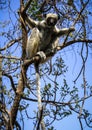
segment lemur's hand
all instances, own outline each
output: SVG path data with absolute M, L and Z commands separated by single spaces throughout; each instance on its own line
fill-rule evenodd
M 70 26 L 70 30 L 69 28 L 70 32 L 75 31 L 75 28 L 72 26 L 71 28 Z

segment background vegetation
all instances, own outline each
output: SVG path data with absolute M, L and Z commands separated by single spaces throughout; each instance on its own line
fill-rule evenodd
M 26 12 L 29 16 L 36 20 L 41 20 L 44 18 L 44 14 L 51 12 L 56 13 L 60 16 L 57 26 L 61 28 L 74 26 L 76 30 L 69 35 L 61 37 L 60 42 L 60 49 L 57 53 L 52 59 L 52 60 L 40 66 L 41 86 L 41 91 L 42 101 L 44 108 L 42 114 L 44 117 L 45 124 L 46 126 L 46 130 L 54 130 L 56 129 L 61 130 L 62 128 L 61 122 L 66 118 L 66 125 L 71 128 L 67 122 L 72 118 L 78 120 L 80 125 L 80 130 L 91 130 L 92 128 L 92 109 L 91 111 L 92 103 L 92 56 L 92 0 L 19 0 L 0 0 L 0 130 L 25 130 L 29 128 L 35 130 L 37 130 L 39 123 L 38 115 L 37 96 L 35 73 L 33 63 L 35 61 L 26 61 L 26 55 L 25 50 L 27 41 L 27 37 L 30 33 L 29 29 L 25 23 L 25 15 L 21 12 Z M 23 15 L 20 18 L 20 13 Z M 27 74 L 27 79 L 25 78 Z M 29 121 L 29 126 L 27 126 L 28 124 Z

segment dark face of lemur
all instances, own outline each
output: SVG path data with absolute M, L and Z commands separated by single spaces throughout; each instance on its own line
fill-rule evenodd
M 52 15 L 51 14 L 47 14 L 46 19 L 46 24 L 51 27 L 55 26 L 58 20 L 58 16 L 56 14 Z

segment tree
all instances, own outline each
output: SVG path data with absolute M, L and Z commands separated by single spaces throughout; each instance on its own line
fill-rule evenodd
M 37 100 L 37 96 L 35 73 L 33 63 L 39 59 L 38 55 L 32 60 L 26 60 L 26 52 L 25 50 L 27 41 L 27 37 L 30 32 L 29 28 L 25 25 L 25 17 L 24 12 L 26 12 L 33 18 L 39 20 L 43 19 L 44 14 L 49 12 L 53 12 L 57 13 L 60 17 L 58 24 L 59 27 L 66 27 L 75 26 L 76 30 L 75 32 L 61 38 L 60 42 L 60 46 L 57 47 L 58 51 L 56 55 L 52 58 L 52 63 L 48 61 L 46 64 L 40 66 L 41 82 L 42 85 L 41 90 L 41 94 L 43 106 L 42 115 L 44 117 L 45 125 L 46 129 L 50 130 L 54 130 L 54 126 L 53 123 L 59 120 L 61 120 L 75 113 L 77 114 L 80 125 L 81 130 L 85 129 L 84 128 L 84 120 L 87 127 L 92 128 L 92 115 L 89 110 L 85 108 L 85 103 L 89 99 L 91 104 L 92 91 L 92 87 L 89 75 L 87 71 L 91 61 L 92 41 L 92 26 L 91 19 L 92 13 L 91 9 L 92 3 L 90 0 L 82 1 L 84 0 L 79 0 L 75 2 L 73 0 L 72 2 L 65 0 L 31 0 L 26 1 L 20 0 L 20 6 L 18 1 L 6 1 L 0 0 L 0 7 L 3 16 L 3 11 L 6 11 L 5 16 L 6 17 L 2 17 L 0 24 L 1 27 L 0 32 L 1 41 L 0 48 L 0 98 L 1 96 L 0 103 L 0 129 L 13 130 L 20 130 L 24 127 L 24 123 L 28 118 L 32 124 L 33 121 L 32 129 L 37 130 L 40 125 L 40 120 L 38 117 Z M 67 56 L 71 54 L 72 51 L 73 58 L 75 54 L 76 65 L 75 74 L 73 79 L 71 79 L 71 71 L 70 66 L 73 70 L 74 61 L 70 59 L 68 64 L 65 59 L 65 55 Z M 80 61 L 80 63 L 76 61 Z

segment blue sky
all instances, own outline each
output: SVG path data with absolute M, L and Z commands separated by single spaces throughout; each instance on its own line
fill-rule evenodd
M 72 50 L 72 47 L 70 47 L 70 52 L 68 47 L 68 49 L 65 49 L 59 52 L 55 55 L 58 56 L 60 52 L 60 54 L 61 54 L 66 64 L 69 68 L 68 67 L 69 72 L 67 72 L 66 77 L 67 80 L 70 85 L 74 84 L 73 83 L 74 77 L 76 77 L 78 75 L 78 71 L 79 72 L 81 67 L 82 61 L 77 54 L 77 49 L 74 53 Z M 78 121 L 77 119 L 77 115 L 75 114 L 72 115 L 62 120 L 55 123 L 54 124 L 54 125 L 56 129 L 57 130 L 70 130 L 74 129 L 76 130 L 80 130 L 80 126 Z M 88 81 L 91 86 L 92 84 L 92 59 L 91 55 L 89 55 L 88 60 L 88 62 L 86 64 L 87 68 L 86 66 L 86 72 Z M 4 11 L 0 11 L 0 21 L 9 20 L 8 10 L 2 10 Z M 11 0 L 12 2 L 12 7 L 11 5 L 13 12 L 14 10 L 17 14 L 17 10 L 16 10 L 19 6 L 19 0 Z M 92 105 L 92 97 L 89 101 L 89 98 L 85 103 L 85 107 L 88 108 L 91 113 L 92 113 L 92 109 L 91 111 Z M 30 122 L 31 122 L 30 120 L 26 120 L 25 123 L 25 129 L 23 130 L 27 130 L 32 128 L 32 126 Z M 87 128 L 84 123 L 84 130 L 91 130 L 91 128 Z M 34 105 L 30 107 L 34 107 L 32 108 L 34 109 L 36 109 L 37 103 L 34 103 Z M 12 12 L 11 16 L 13 20 L 14 23 L 15 21 L 14 15 Z M 81 77 L 80 79 L 79 77 L 78 82 L 79 87 L 81 86 L 79 85 L 81 82 Z M 29 108 L 29 112 L 31 113 L 31 108 Z M 1 43 L 0 47 L 3 46 Z M 89 19 L 92 20 L 92 18 Z M 6 27 L 5 29 L 7 30 Z M 75 52 L 75 56 L 74 54 Z M 2 41 L 2 38 L 1 39 Z

